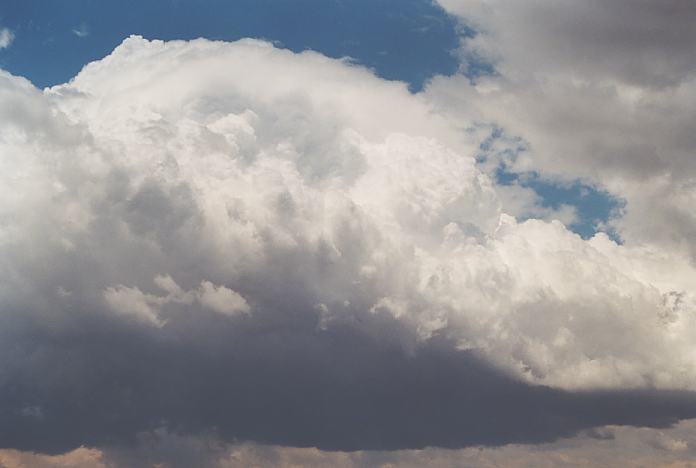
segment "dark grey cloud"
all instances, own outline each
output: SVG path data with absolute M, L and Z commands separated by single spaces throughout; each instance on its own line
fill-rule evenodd
M 101 447 L 136 445 L 138 434 L 163 427 L 180 435 L 212 434 L 227 442 L 245 441 L 294 446 L 314 446 L 328 450 L 390 450 L 431 446 L 456 448 L 477 445 L 545 442 L 572 435 L 582 429 L 609 424 L 623 424 L 664 427 L 696 414 L 696 395 L 688 392 L 635 391 L 567 392 L 524 384 L 498 373 L 469 352 L 455 351 L 444 339 L 409 350 L 401 336 L 405 332 L 394 319 L 363 316 L 360 325 L 344 325 L 325 331 L 316 328 L 319 318 L 306 303 L 287 303 L 267 309 L 267 318 L 230 322 L 213 317 L 176 321 L 164 326 L 157 337 L 103 320 L 82 324 L 74 333 L 38 331 L 24 320 L 14 326 L 2 323 L 4 383 L 2 387 L 0 437 L 3 447 L 59 454 L 82 445 Z M 380 331 L 381 341 L 366 335 L 362 327 Z
M 696 19 L 696 8 L 690 0 L 620 0 L 609 2 L 598 0 L 579 1 L 570 0 L 523 3 L 505 0 L 482 1 L 438 0 L 447 10 L 458 15 L 477 30 L 478 35 L 465 40 L 470 48 L 495 64 L 505 74 L 528 73 L 549 74 L 562 73 L 597 82 L 617 80 L 635 85 L 660 88 L 674 86 L 685 80 L 690 80 L 696 70 L 696 54 L 693 47 L 696 40 L 693 24 Z

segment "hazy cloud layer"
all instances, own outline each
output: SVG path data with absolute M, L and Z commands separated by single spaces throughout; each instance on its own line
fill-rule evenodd
M 292 54 L 262 42 L 151 42 L 133 36 L 103 60 L 90 64 L 70 83 L 41 92 L 21 78 L 0 74 L 0 278 L 0 440 L 7 448 L 59 452 L 83 445 L 95 447 L 135 443 L 139 433 L 162 427 L 178 435 L 214 433 L 219 439 L 349 450 L 463 446 L 547 441 L 591 427 L 612 424 L 664 426 L 696 414 L 696 373 L 693 347 L 696 270 L 678 252 L 652 244 L 615 244 L 603 233 L 586 242 L 555 221 L 515 221 L 507 198 L 474 160 L 482 138 L 478 120 L 447 119 L 433 93 L 411 95 L 404 84 L 381 81 L 364 69 L 314 53 Z
M 308 449 L 256 445 L 252 444 L 226 445 L 203 439 L 175 437 L 161 431 L 141 436 L 139 449 L 129 453 L 108 449 L 104 455 L 105 459 L 136 466 L 138 462 L 169 462 L 172 468 L 177 466 L 175 459 L 206 460 L 211 467 L 232 468 L 251 466 L 304 467 L 334 466 L 343 468 L 374 467 L 382 468 L 427 466 L 440 468 L 459 467 L 465 468 L 494 467 L 531 468 L 582 467 L 609 468 L 618 466 L 631 467 L 691 467 L 696 453 L 694 434 L 696 423 L 688 420 L 670 429 L 659 429 L 607 426 L 583 432 L 576 437 L 538 445 L 509 445 L 498 448 L 471 448 L 459 450 L 433 448 L 384 452 L 373 451 L 343 452 L 327 452 L 312 448 Z
M 696 260 L 696 218 L 691 208 L 696 198 L 696 167 L 694 129 L 696 122 L 696 35 L 696 4 L 688 0 L 658 1 L 649 0 L 587 1 L 439 0 L 444 7 L 480 32 L 473 38 L 463 40 L 461 54 L 463 61 L 472 56 L 492 64 L 497 74 L 479 78 L 474 85 L 462 77 L 434 79 L 429 92 L 441 111 L 461 120 L 462 115 L 500 126 L 509 135 L 523 139 L 526 150 L 509 152 L 499 159 L 516 172 L 533 170 L 563 180 L 579 178 L 607 189 L 626 202 L 624 215 L 610 222 L 629 243 L 651 244 L 675 250 Z
M 498 448 L 484 448 L 450 449 L 428 448 L 420 450 L 336 452 L 323 451 L 313 448 L 297 448 L 252 444 L 227 444 L 211 437 L 199 436 L 178 436 L 161 429 L 139 435 L 137 443 L 133 447 L 123 448 L 109 447 L 94 449 L 82 447 L 62 455 L 50 456 L 12 450 L 0 450 L 0 465 L 9 468 L 103 468 L 116 466 L 141 467 L 162 466 L 168 468 L 187 468 L 193 465 L 203 468 L 236 468 L 259 467 L 297 468 L 301 467 L 374 468 L 412 467 L 417 468 L 425 466 L 440 468 L 459 467 L 463 468 L 496 467 L 529 468 L 587 467 L 599 468 L 626 467 L 691 467 L 696 453 L 694 435 L 696 427 L 692 420 L 668 429 L 659 429 L 607 426 L 583 432 L 576 437 L 538 445 L 509 445 Z

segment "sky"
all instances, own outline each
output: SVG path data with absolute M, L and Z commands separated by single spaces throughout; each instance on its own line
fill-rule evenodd
M 247 37 L 262 38 L 273 42 L 278 46 L 298 52 L 306 49 L 317 50 L 330 57 L 353 57 L 358 62 L 375 70 L 386 79 L 406 81 L 415 89 L 420 89 L 424 81 L 436 74 L 452 74 L 458 69 L 458 61 L 452 52 L 458 45 L 458 23 L 434 3 L 412 0 L 355 0 L 347 2 L 336 0 L 325 1 L 243 0 L 238 1 L 208 0 L 182 1 L 178 0 L 105 2 L 93 0 L 4 2 L 1 10 L 3 25 L 11 29 L 17 39 L 14 47 L 4 52 L 1 59 L 4 69 L 28 78 L 39 88 L 69 81 L 84 65 L 107 55 L 130 34 L 138 34 L 148 38 L 168 40 L 204 38 L 231 41 Z
M 696 330 L 696 173 L 693 127 L 696 122 L 696 7 L 688 0 L 555 1 L 471 0 L 102 2 L 81 0 L 0 2 L 0 466 L 157 466 L 688 466 L 696 457 L 696 365 L 693 342 Z

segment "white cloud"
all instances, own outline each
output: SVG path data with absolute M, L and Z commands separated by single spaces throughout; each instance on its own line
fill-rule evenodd
M 14 33 L 10 29 L 6 28 L 0 28 L 0 49 L 4 49 L 10 46 L 14 40 Z
M 250 307 L 244 298 L 236 292 L 223 286 L 216 286 L 208 281 L 201 282 L 198 299 L 203 305 L 224 315 L 235 315 L 241 313 L 250 313 Z
M 210 282 L 204 280 L 196 290 L 185 291 L 168 275 L 156 275 L 153 281 L 158 288 L 168 293 L 164 296 L 160 295 L 146 294 L 136 287 L 119 286 L 106 288 L 103 293 L 104 298 L 109 306 L 114 312 L 131 316 L 141 321 L 160 327 L 164 326 L 167 320 L 162 318 L 162 308 L 168 304 L 186 304 L 190 306 L 196 302 L 205 307 L 224 315 L 233 316 L 240 314 L 249 314 L 251 310 L 250 306 L 240 294 L 224 286 L 217 286 Z
M 158 307 L 162 303 L 162 299 L 152 295 L 145 294 L 137 288 L 121 286 L 107 288 L 104 292 L 104 297 L 109 306 L 117 313 L 131 316 L 139 320 L 158 326 L 162 326 L 163 322 L 158 318 Z
M 586 242 L 556 222 L 532 220 L 520 224 L 506 213 L 506 196 L 474 162 L 478 142 L 473 119 L 447 120 L 433 101 L 437 83 L 424 95 L 410 95 L 404 84 L 384 81 L 361 68 L 310 52 L 294 54 L 263 42 L 151 41 L 132 36 L 105 59 L 88 65 L 72 82 L 40 93 L 24 80 L 0 74 L 0 93 L 15 105 L 0 123 L 0 151 L 7 156 L 1 163 L 0 250 L 7 287 L 0 291 L 0 299 L 42 312 L 60 286 L 73 294 L 62 299 L 62 316 L 70 318 L 70 304 L 80 301 L 103 313 L 161 326 L 177 321 L 182 308 L 204 321 L 206 307 L 236 319 L 258 303 L 279 314 L 290 313 L 297 296 L 319 305 L 326 327 L 361 314 L 392 314 L 422 342 L 441 333 L 518 378 L 563 388 L 631 387 L 696 388 L 692 335 L 696 329 L 696 270 L 678 253 L 650 244 L 617 245 L 601 234 Z
M 76 35 L 77 37 L 82 38 L 88 37 L 90 33 L 88 28 L 86 24 L 83 23 L 78 27 L 72 29 L 72 33 Z

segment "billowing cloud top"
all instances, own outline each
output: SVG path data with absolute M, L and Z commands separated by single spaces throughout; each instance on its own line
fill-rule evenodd
M 41 92 L 21 78 L 0 74 L 0 227 L 2 410 L 14 429 L 0 428 L 8 444 L 32 448 L 27 433 L 41 434 L 42 449 L 55 450 L 91 441 L 116 440 L 157 424 L 187 431 L 218 430 L 228 437 L 293 444 L 356 448 L 489 443 L 550 438 L 601 422 L 662 424 L 694 411 L 687 394 L 666 392 L 653 410 L 648 395 L 657 390 L 696 390 L 695 352 L 690 339 L 696 331 L 696 270 L 678 251 L 650 243 L 619 245 L 601 233 L 586 242 L 556 221 L 514 219 L 496 185 L 474 160 L 479 143 L 474 121 L 447 119 L 436 83 L 423 94 L 411 95 L 404 84 L 380 80 L 364 69 L 310 52 L 294 54 L 262 42 L 162 42 L 130 37 L 105 59 L 89 64 L 71 82 Z M 469 421 L 450 419 L 441 412 L 455 404 L 478 416 Z M 363 411 L 376 413 L 373 432 L 355 431 Z M 75 432 L 56 434 L 55 425 L 69 413 L 76 421 Z M 549 401 L 552 414 L 528 415 L 525 404 Z M 397 431 L 412 405 L 419 427 Z M 300 418 L 312 427 L 304 432 L 288 430 Z M 343 429 L 331 417 L 352 420 Z M 642 406 L 646 420 L 631 411 Z M 614 398 L 626 403 L 612 411 Z

